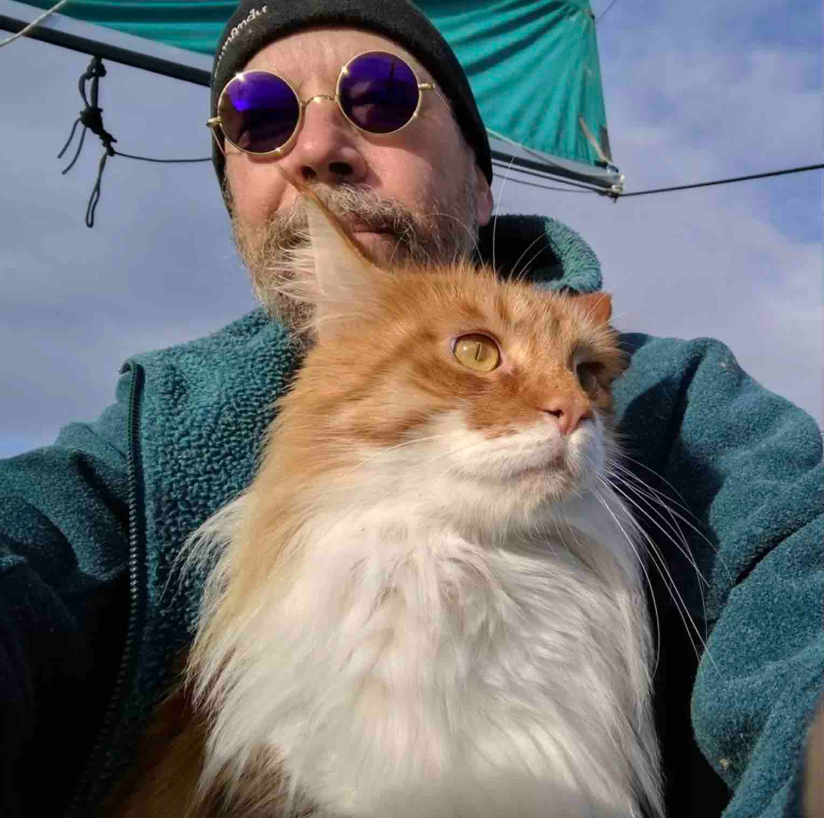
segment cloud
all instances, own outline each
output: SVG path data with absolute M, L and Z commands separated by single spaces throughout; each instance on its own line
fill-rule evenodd
M 621 328 L 687 338 L 707 335 L 727 342 L 743 366 L 764 385 L 798 403 L 822 423 L 821 388 L 821 174 L 809 174 L 620 200 L 616 205 L 599 196 L 537 191 L 509 184 L 500 202 L 501 213 L 534 210 L 567 221 L 592 245 L 602 262 L 606 286 L 615 292 L 615 308 Z M 766 46 L 757 26 L 748 26 L 737 41 L 728 38 L 736 8 L 708 9 L 646 7 L 642 38 L 637 18 L 621 18 L 617 6 L 600 30 L 603 73 L 613 155 L 627 178 L 627 191 L 709 180 L 821 161 L 822 125 L 820 114 L 821 51 L 803 47 L 779 48 L 777 42 Z M 752 10 L 763 23 L 765 6 Z

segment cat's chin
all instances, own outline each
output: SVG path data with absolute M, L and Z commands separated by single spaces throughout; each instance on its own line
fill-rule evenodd
M 528 470 L 517 478 L 515 482 L 520 491 L 532 494 L 537 502 L 556 501 L 564 501 L 578 494 L 582 487 L 579 480 L 564 469 L 546 470 L 535 470 Z
M 498 508 L 503 516 L 513 515 L 520 517 L 525 509 L 552 502 L 563 502 L 591 491 L 603 478 L 607 457 L 607 448 L 603 425 L 594 421 L 566 438 L 549 431 L 544 427 L 539 427 L 506 437 L 486 440 L 476 432 L 462 431 L 456 438 L 453 451 L 452 473 L 456 476 L 454 489 L 456 495 L 463 496 L 471 503 Z

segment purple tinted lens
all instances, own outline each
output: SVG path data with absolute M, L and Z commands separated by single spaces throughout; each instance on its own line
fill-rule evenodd
M 253 153 L 265 153 L 283 146 L 293 134 L 299 120 L 300 104 L 293 91 L 285 81 L 269 73 L 261 71 L 249 71 L 231 80 L 225 88 L 218 113 L 221 121 L 221 126 L 227 138 L 238 147 Z
M 420 93 L 415 75 L 410 67 L 398 57 L 380 52 L 372 52 L 359 56 L 349 64 L 346 73 L 341 76 L 338 88 L 341 107 L 352 122 L 361 128 L 372 133 L 390 133 L 399 129 L 408 123 L 417 109 Z

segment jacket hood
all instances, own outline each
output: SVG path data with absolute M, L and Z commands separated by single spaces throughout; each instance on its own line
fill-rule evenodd
M 495 217 L 479 231 L 478 254 L 482 260 L 493 265 L 500 275 L 507 277 L 527 269 L 527 279 L 544 288 L 555 290 L 569 290 L 583 294 L 599 291 L 602 285 L 600 264 L 593 251 L 577 232 L 555 219 L 534 215 L 504 215 Z

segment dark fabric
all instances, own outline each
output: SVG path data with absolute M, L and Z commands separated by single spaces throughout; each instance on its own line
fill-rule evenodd
M 242 0 L 226 25 L 217 46 L 211 86 L 211 117 L 216 116 L 217 101 L 223 88 L 235 73 L 239 72 L 256 53 L 275 40 L 309 27 L 326 25 L 359 28 L 382 35 L 402 46 L 425 66 L 451 103 L 457 121 L 467 142 L 473 149 L 479 166 L 491 184 L 493 176 L 490 147 L 487 134 L 466 75 L 448 43 L 420 9 L 408 0 L 293 0 L 289 2 L 261 2 L 257 0 Z M 219 182 L 223 182 L 224 156 L 213 141 L 213 161 Z
M 107 704 L 121 658 L 128 606 L 127 469 L 124 454 L 100 434 L 99 426 L 121 416 L 122 404 L 117 403 L 95 424 L 73 424 L 65 428 L 54 445 L 0 462 L 0 783 L 0 816 L 61 815 L 86 764 Z M 117 446 L 126 446 L 125 425 L 118 423 Z
M 616 406 L 633 472 L 666 498 L 674 516 L 657 513 L 641 499 L 639 513 L 659 547 L 675 588 L 668 588 L 660 572 L 653 571 L 657 613 L 662 624 L 662 652 L 655 680 L 656 704 L 668 777 L 669 815 L 713 815 L 707 804 L 729 802 L 724 817 L 799 816 L 804 740 L 822 689 L 824 666 L 824 551 L 824 471 L 820 430 L 808 415 L 781 397 L 767 391 L 741 370 L 732 352 L 720 342 L 704 338 L 688 342 L 629 334 L 623 340 L 634 361 L 616 389 Z M 683 550 L 661 537 L 659 526 L 670 527 L 675 521 L 686 536 Z M 682 597 L 698 629 L 689 629 L 675 601 L 676 593 Z

